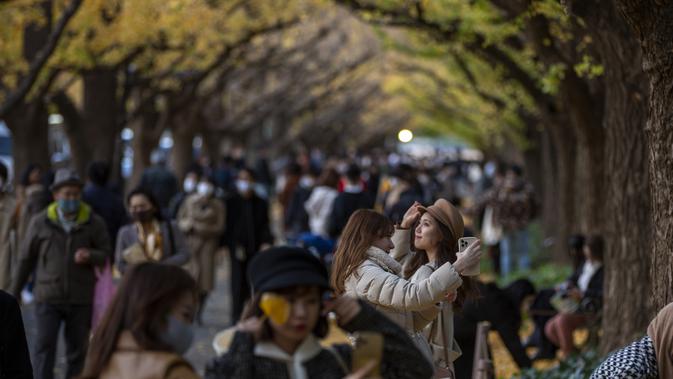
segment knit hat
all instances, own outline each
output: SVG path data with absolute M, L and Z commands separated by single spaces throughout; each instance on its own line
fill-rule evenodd
M 286 246 L 281 246 L 268 249 L 257 254 L 251 261 L 248 267 L 247 274 L 254 292 L 259 293 L 295 286 L 316 286 L 329 289 L 328 273 L 321 261 L 316 258 L 306 249 Z
M 84 184 L 77 173 L 71 169 L 59 169 L 55 175 L 54 181 L 51 187 L 51 191 L 56 191 L 62 187 L 68 185 L 80 187 L 80 188 L 84 186 Z
M 436 220 L 445 226 L 448 227 L 454 237 L 458 239 L 463 237 L 464 229 L 464 224 L 462 216 L 456 207 L 455 207 L 445 199 L 440 198 L 432 205 L 428 207 L 419 207 L 420 212 L 423 213 L 427 212 Z

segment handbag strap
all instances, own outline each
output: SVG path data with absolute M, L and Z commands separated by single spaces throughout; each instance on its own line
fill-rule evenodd
M 333 346 L 329 346 L 325 348 L 333 355 L 337 362 L 344 372 L 346 374 L 350 374 L 350 370 L 351 371 L 341 355 L 335 350 Z
M 444 315 L 444 307 L 447 303 L 442 303 L 442 307 L 440 311 L 441 333 L 443 341 L 444 347 L 444 354 L 445 364 L 449 367 L 451 363 L 450 359 L 449 358 L 449 349 L 453 347 L 451 346 L 453 345 L 449 346 L 446 334 L 445 320 Z

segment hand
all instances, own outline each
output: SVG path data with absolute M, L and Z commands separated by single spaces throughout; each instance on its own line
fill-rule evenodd
M 338 323 L 340 325 L 345 325 L 354 319 L 361 310 L 361 306 L 357 300 L 348 296 L 340 296 L 333 299 L 326 300 L 324 305 L 323 314 L 326 314 L 332 311 L 336 314 Z
M 457 259 L 453 266 L 461 275 L 467 268 L 472 266 L 478 264 L 482 254 L 481 249 L 480 240 L 476 240 L 471 244 L 467 247 L 463 254 Z
M 374 360 L 370 360 L 367 364 L 358 370 L 343 378 L 344 379 L 364 379 L 368 377 L 368 373 L 369 375 L 375 367 L 377 362 Z
M 241 321 L 236 325 L 236 329 L 242 332 L 248 333 L 252 334 L 255 340 L 259 340 L 262 330 L 265 318 L 251 317 Z
M 74 260 L 76 264 L 86 264 L 90 262 L 91 255 L 89 250 L 85 248 L 79 248 L 75 253 L 75 255 Z
M 448 293 L 445 298 L 447 302 L 451 303 L 455 301 L 457 297 L 457 290 L 455 290 L 453 291 Z
M 403 229 L 408 229 L 412 227 L 421 216 L 419 208 L 421 204 L 417 202 L 413 202 L 415 203 L 408 209 L 404 215 L 402 220 L 399 226 Z

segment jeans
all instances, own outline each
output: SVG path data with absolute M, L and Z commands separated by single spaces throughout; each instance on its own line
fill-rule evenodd
M 65 336 L 67 364 L 66 378 L 72 378 L 80 374 L 83 368 L 88 346 L 92 312 L 92 305 L 49 304 L 45 303 L 37 303 L 35 310 L 36 314 L 37 332 L 34 362 L 34 377 L 42 379 L 52 379 L 54 375 L 54 367 L 59 331 L 61 323 L 65 323 Z
M 513 271 L 512 262 L 516 260 L 518 270 L 526 270 L 530 269 L 530 260 L 528 250 L 528 232 L 525 228 L 523 229 L 505 232 L 500 244 L 500 267 L 502 276 L 506 276 Z

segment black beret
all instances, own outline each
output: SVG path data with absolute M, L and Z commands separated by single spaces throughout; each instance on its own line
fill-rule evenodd
M 308 250 L 296 247 L 281 246 L 271 248 L 258 253 L 251 261 L 248 267 L 247 274 L 254 292 L 258 293 L 296 286 L 317 286 L 323 288 L 329 288 L 328 275 L 327 270 L 320 260 L 313 256 Z

